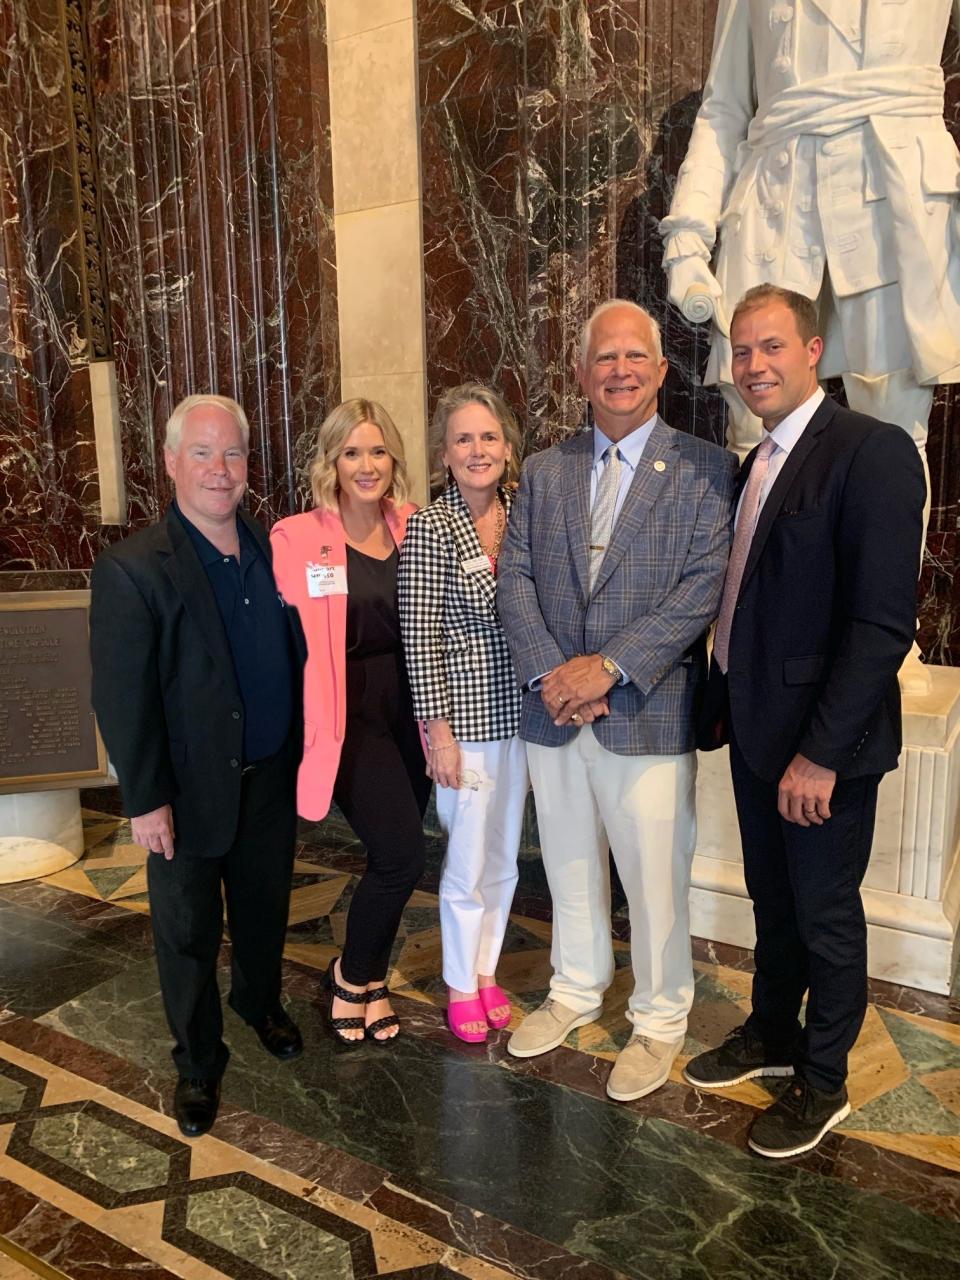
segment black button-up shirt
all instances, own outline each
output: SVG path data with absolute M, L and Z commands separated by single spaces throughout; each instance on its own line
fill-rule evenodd
M 241 559 L 224 555 L 183 514 L 174 501 L 174 508 L 193 544 L 211 586 L 226 633 L 243 708 L 244 720 L 243 752 L 245 764 L 260 760 L 277 753 L 288 737 L 292 722 L 293 677 L 290 629 L 270 565 L 252 533 L 237 519 Z

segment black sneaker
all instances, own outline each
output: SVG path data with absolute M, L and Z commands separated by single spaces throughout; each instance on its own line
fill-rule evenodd
M 794 1069 L 790 1053 L 768 1050 L 760 1039 L 743 1024 L 731 1032 L 721 1046 L 704 1052 L 691 1059 L 684 1068 L 683 1075 L 689 1083 L 701 1088 L 720 1088 L 734 1085 L 758 1076 L 793 1077 Z
M 801 1154 L 814 1148 L 829 1130 L 845 1118 L 851 1111 L 845 1086 L 835 1093 L 828 1093 L 817 1089 L 799 1077 L 781 1095 L 752 1125 L 748 1139 L 749 1147 L 761 1155 L 772 1158 L 785 1158 Z

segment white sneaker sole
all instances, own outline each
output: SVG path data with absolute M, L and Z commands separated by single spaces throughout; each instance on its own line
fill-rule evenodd
M 847 1103 L 831 1117 L 827 1121 L 815 1137 L 805 1143 L 786 1150 L 774 1150 L 763 1147 L 748 1137 L 748 1146 L 758 1154 L 773 1159 L 793 1157 L 811 1150 L 818 1145 L 827 1132 L 837 1125 L 850 1114 L 851 1106 Z
M 695 1087 L 708 1090 L 730 1087 L 753 1078 L 764 1077 L 793 1077 L 795 1073 L 793 1066 L 767 1067 L 750 1069 L 738 1075 L 721 1080 L 708 1081 L 695 1077 L 685 1067 L 682 1073 L 685 1080 Z
M 537 1056 L 550 1051 L 562 1045 L 572 1031 L 580 1027 L 596 1021 L 601 1017 L 602 1009 L 598 1009 L 573 1020 L 558 1037 L 537 1047 L 528 1049 L 516 1049 L 513 1044 L 513 1037 L 508 1041 L 507 1048 L 508 1053 L 517 1058 L 528 1058 Z

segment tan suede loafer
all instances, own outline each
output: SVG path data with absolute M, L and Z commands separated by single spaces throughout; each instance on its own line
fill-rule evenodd
M 543 1004 L 524 1019 L 511 1036 L 507 1045 L 508 1052 L 513 1056 L 521 1058 L 537 1056 L 558 1047 L 574 1029 L 595 1021 L 601 1016 L 601 1007 L 583 1014 L 571 1009 L 552 998 L 548 998 Z
M 611 1099 L 623 1102 L 631 1101 L 642 1097 L 656 1090 L 668 1079 L 672 1065 L 682 1046 L 683 1040 L 665 1042 L 642 1035 L 634 1034 L 618 1056 L 608 1079 L 606 1090 Z

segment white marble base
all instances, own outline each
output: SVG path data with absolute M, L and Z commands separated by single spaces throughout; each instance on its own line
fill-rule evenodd
M 67 789 L 43 792 L 22 793 L 0 796 L 0 883 L 12 883 L 51 874 L 73 864 L 83 852 L 84 842 L 79 790 Z
M 869 972 L 871 976 L 940 993 L 949 993 L 960 925 L 960 669 L 929 667 L 930 691 L 922 696 L 904 694 L 904 747 L 898 771 L 885 777 L 881 785 L 873 851 L 863 890 L 869 937 Z M 749 948 L 755 943 L 752 908 L 743 879 L 741 850 L 730 779 L 728 754 L 725 750 L 701 755 L 698 788 L 698 844 L 694 860 L 691 896 L 691 928 L 694 935 Z

